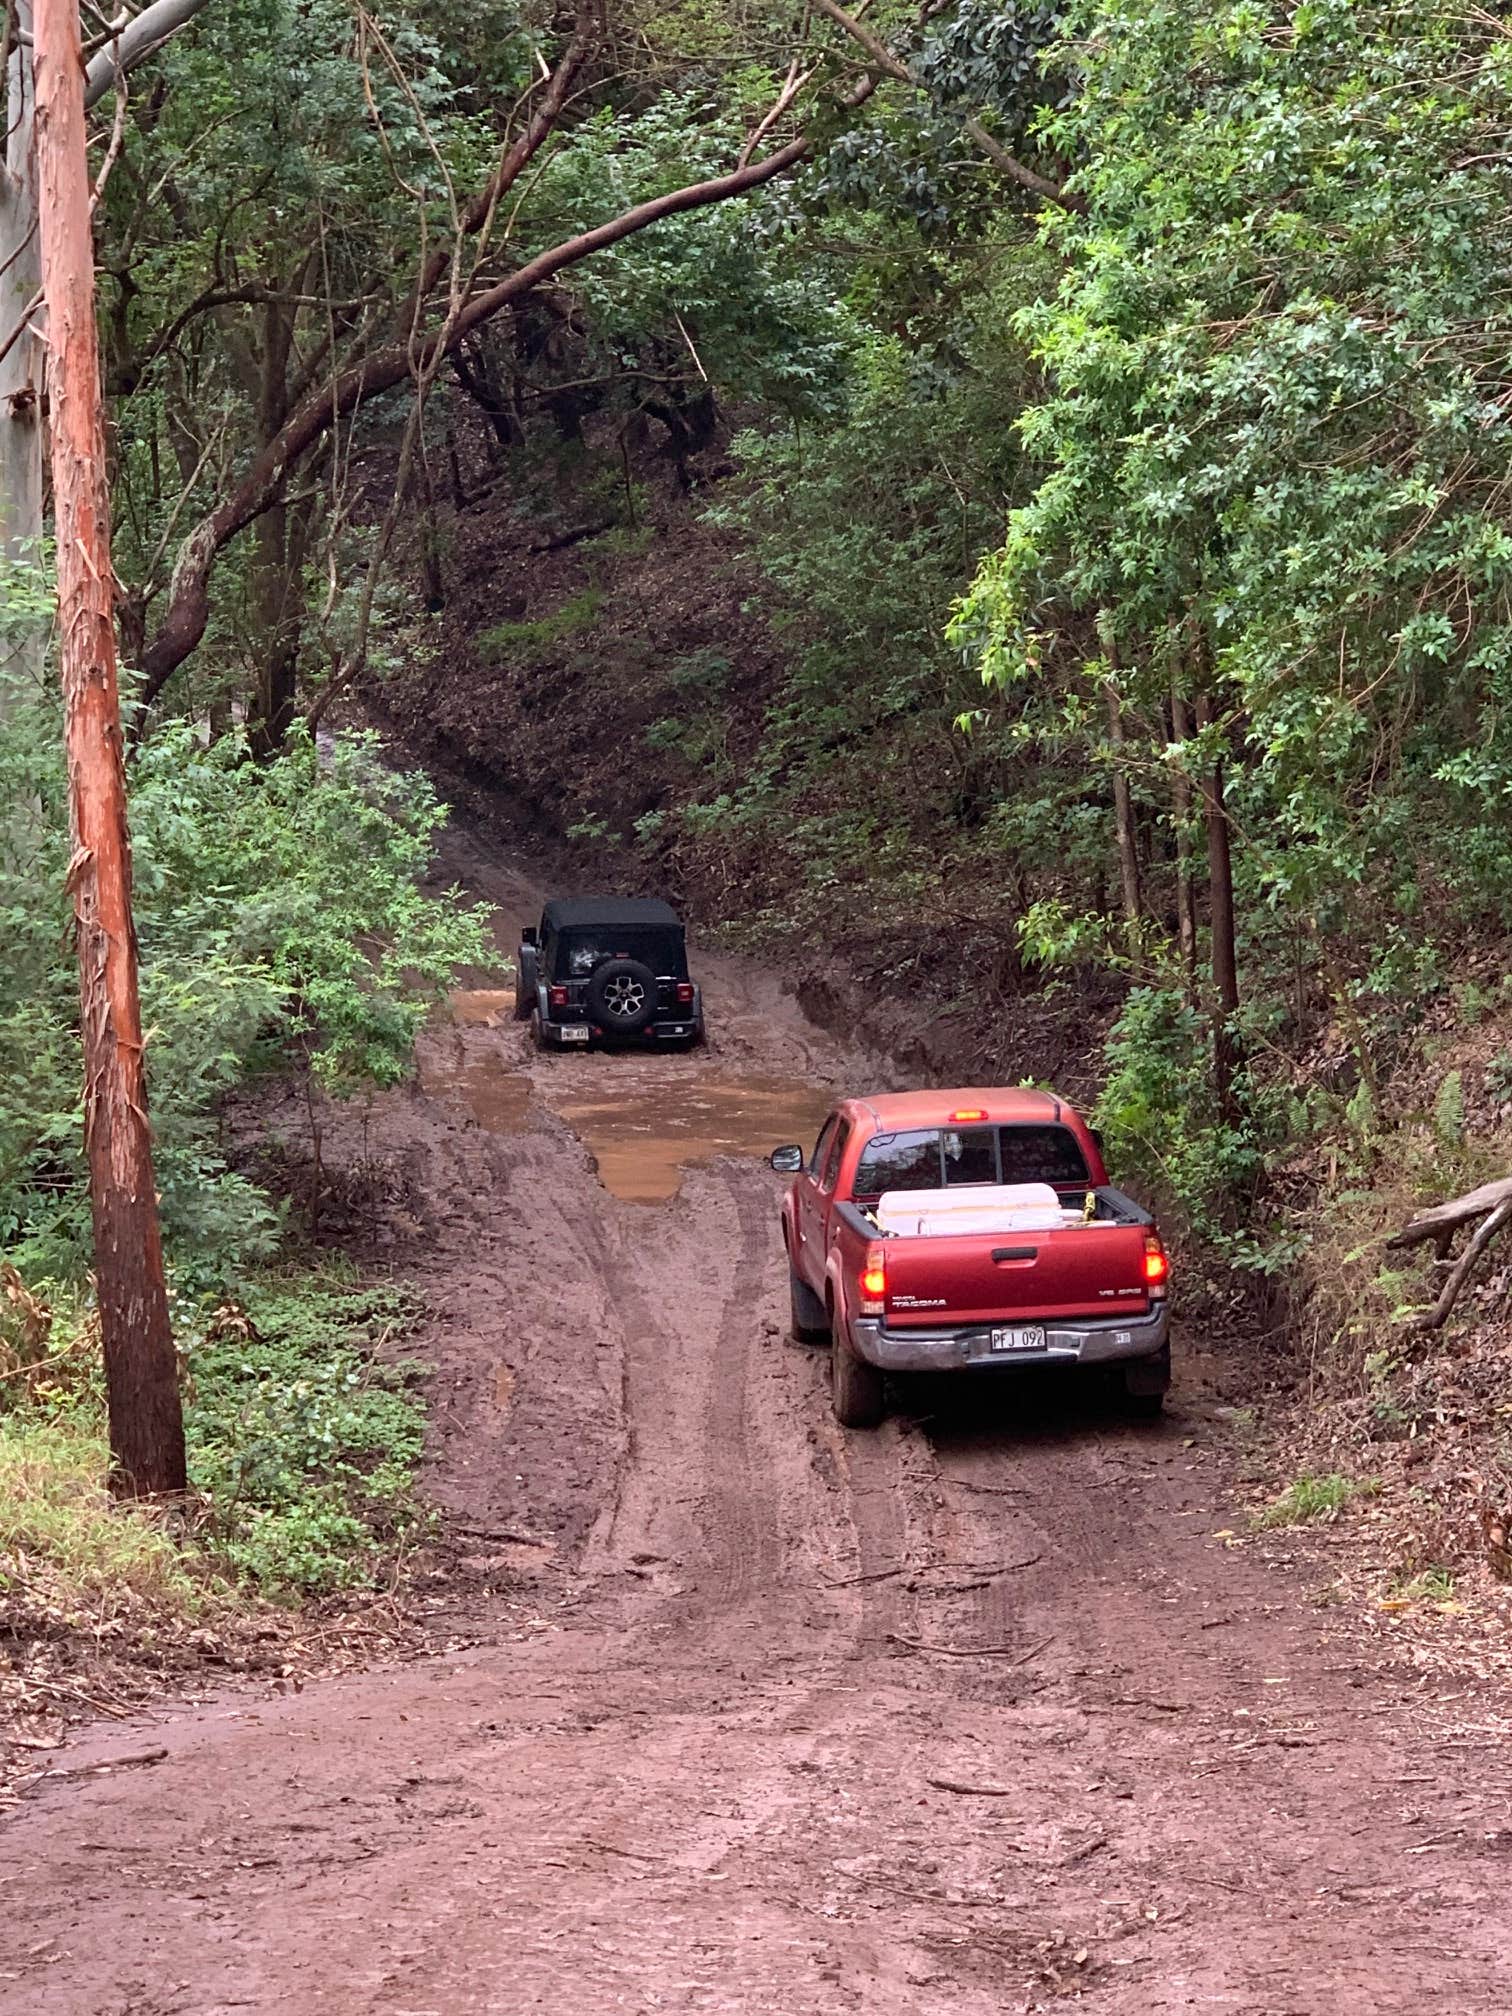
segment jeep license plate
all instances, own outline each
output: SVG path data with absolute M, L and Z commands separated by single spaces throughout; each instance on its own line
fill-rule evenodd
M 1042 1326 L 1029 1327 L 995 1328 L 990 1332 L 990 1349 L 994 1353 L 1034 1352 L 1041 1351 L 1045 1348 L 1045 1332 Z
M 566 1025 L 561 1028 L 561 1040 L 565 1043 L 582 1043 L 586 1044 L 589 1040 L 590 1032 L 586 1026 L 576 1025 Z

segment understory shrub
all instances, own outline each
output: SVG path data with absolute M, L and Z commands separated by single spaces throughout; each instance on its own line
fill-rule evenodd
M 115 1504 L 108 1495 L 105 1402 L 97 1339 L 84 1295 L 66 1286 L 28 1299 L 48 1316 L 47 1355 L 0 1390 L 0 1604 L 40 1578 L 62 1606 L 139 1600 L 189 1613 L 240 1588 L 286 1598 L 372 1583 L 426 1528 L 414 1491 L 425 1417 L 415 1385 L 421 1368 L 393 1348 L 415 1327 L 421 1304 L 407 1289 L 389 1284 L 360 1286 L 330 1271 L 317 1275 L 255 1277 L 240 1304 L 175 1300 L 176 1332 L 182 1353 L 191 1496 L 183 1512 Z
M 137 924 L 156 1161 L 166 1236 L 186 1284 L 208 1285 L 273 1253 L 279 1224 L 271 1201 L 226 1165 L 217 1118 L 225 1093 L 260 1072 L 296 1068 L 336 1094 L 396 1083 L 409 1069 L 417 1026 L 459 963 L 488 960 L 482 911 L 421 889 L 445 812 L 425 777 L 390 770 L 373 735 L 294 736 L 278 759 L 255 764 L 238 735 L 205 744 L 195 723 L 167 722 L 139 750 L 130 771 Z M 60 724 L 53 701 L 36 696 L 9 716 L 0 748 L 0 923 L 7 949 L 0 971 L 0 1243 L 24 1278 L 72 1278 L 87 1264 L 88 1212 L 83 1163 L 77 997 L 66 880 L 69 841 Z

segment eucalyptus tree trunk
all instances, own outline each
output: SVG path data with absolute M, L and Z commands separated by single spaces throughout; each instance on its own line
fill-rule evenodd
M 121 1497 L 180 1492 L 187 1482 L 182 1412 L 166 1291 L 146 1095 L 115 641 L 109 505 L 100 378 L 78 0 L 35 0 L 36 155 L 42 280 L 48 313 L 51 452 L 57 540 L 59 633 L 73 844 L 70 872 L 79 952 L 85 1127 L 110 1434 L 112 1487 Z
M 6 138 L 0 176 L 0 410 L 0 596 L 13 587 L 34 593 L 44 531 L 44 343 L 39 332 L 42 288 L 37 165 L 35 151 L 34 0 L 10 0 L 11 49 L 6 72 Z M 195 17 L 207 0 L 151 0 L 95 53 L 83 74 L 83 108 L 100 103 L 125 75 Z M 17 688 L 43 679 L 49 625 L 45 616 L 10 616 L 0 611 L 0 725 Z
M 43 346 L 39 335 L 41 272 L 34 137 L 33 0 L 13 0 L 13 44 L 6 71 L 7 128 L 4 165 L 0 172 L 0 345 L 6 346 L 0 361 L 0 594 L 33 589 L 32 571 L 40 564 L 43 529 Z M 43 678 L 48 626 L 45 618 L 0 611 L 0 722 L 20 687 Z

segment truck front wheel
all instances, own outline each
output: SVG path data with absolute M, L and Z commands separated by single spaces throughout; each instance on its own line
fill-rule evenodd
M 883 1420 L 885 1411 L 883 1373 L 856 1354 L 847 1334 L 844 1322 L 837 1317 L 834 1323 L 831 1357 L 832 1408 L 836 1419 L 843 1426 L 855 1428 L 874 1428 Z

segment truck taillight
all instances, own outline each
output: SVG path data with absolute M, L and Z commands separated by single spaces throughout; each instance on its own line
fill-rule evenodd
M 861 1299 L 860 1308 L 863 1315 L 878 1315 L 884 1313 L 886 1290 L 886 1257 L 883 1245 L 874 1241 L 868 1247 L 863 1268 L 859 1277 Z
M 1143 1263 L 1145 1283 L 1152 1294 L 1164 1292 L 1169 1272 L 1169 1261 L 1159 1236 L 1152 1232 L 1145 1235 Z
M 569 994 L 566 986 L 554 985 L 548 989 L 548 1000 L 550 1007 L 559 1008 L 567 1006 L 569 1001 Z
M 690 982 L 679 982 L 676 988 L 676 999 L 678 1004 L 682 1006 L 689 1006 L 693 1004 L 695 992 L 694 985 Z

